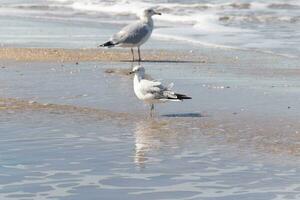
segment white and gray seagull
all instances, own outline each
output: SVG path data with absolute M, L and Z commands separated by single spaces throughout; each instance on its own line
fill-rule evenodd
M 132 71 L 129 73 L 135 73 L 133 83 L 135 95 L 137 96 L 137 98 L 143 101 L 148 104 L 150 104 L 150 115 L 152 118 L 154 109 L 154 104 L 159 103 L 163 103 L 173 101 L 181 101 L 185 99 L 190 99 L 192 98 L 183 94 L 178 94 L 171 90 L 173 86 L 173 83 L 166 87 L 162 85 L 162 83 L 158 81 L 154 81 L 145 79 L 145 71 L 144 67 L 138 65 L 134 67 Z
M 152 31 L 154 27 L 152 16 L 155 15 L 161 15 L 161 13 L 154 11 L 156 10 L 150 9 L 146 9 L 140 17 L 140 20 L 126 26 L 117 33 L 112 36 L 109 41 L 108 41 L 103 44 L 99 45 L 99 47 L 112 47 L 116 46 L 120 47 L 131 48 L 132 57 L 134 62 L 134 53 L 133 48 L 137 46 L 138 50 L 139 61 L 141 61 L 140 48 L 140 46 L 146 42 L 149 38 L 151 35 Z

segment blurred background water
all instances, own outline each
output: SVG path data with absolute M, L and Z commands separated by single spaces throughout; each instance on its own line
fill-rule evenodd
M 197 45 L 204 45 L 209 47 L 247 49 L 279 54 L 291 57 L 300 57 L 300 2 L 296 0 L 274 0 L 270 1 L 254 0 L 231 1 L 225 0 L 199 1 L 161 0 L 147 1 L 123 0 L 119 1 L 115 0 L 106 1 L 98 0 L 48 0 L 44 1 L 36 0 L 2 0 L 0 6 L 0 22 L 2 26 L 0 33 L 0 44 L 7 46 L 27 46 L 31 47 L 40 46 L 47 47 L 86 48 L 94 48 L 98 44 L 106 40 L 113 33 L 126 24 L 136 19 L 137 15 L 145 8 L 153 7 L 161 11 L 164 15 L 155 17 L 156 28 L 153 35 L 156 40 L 176 40 Z

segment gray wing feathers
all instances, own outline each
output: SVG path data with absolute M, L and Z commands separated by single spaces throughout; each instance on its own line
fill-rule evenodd
M 162 84 L 161 83 L 161 82 L 152 81 L 146 80 L 145 79 L 141 81 L 141 86 L 142 86 L 141 88 L 143 89 L 143 93 L 157 93 L 161 92 L 161 91 L 163 88 Z
M 164 91 L 163 92 L 163 96 L 168 99 L 177 99 L 177 97 L 173 91 L 166 90 Z
M 176 94 L 172 91 L 171 90 L 172 86 L 173 88 L 173 83 L 168 86 L 169 87 L 165 87 L 160 83 L 162 82 L 157 82 L 145 80 L 142 80 L 143 82 L 144 93 L 152 93 L 155 97 L 157 99 L 175 99 L 177 98 Z
M 147 24 L 141 23 L 142 22 L 137 22 L 133 24 L 131 24 L 125 27 L 119 32 L 112 37 L 112 41 L 117 44 L 122 43 L 131 43 L 136 44 L 140 42 L 150 31 L 150 29 Z

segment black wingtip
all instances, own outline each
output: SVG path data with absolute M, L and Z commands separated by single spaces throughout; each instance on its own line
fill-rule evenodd
M 98 45 L 98 47 L 113 47 L 115 45 L 112 41 L 108 41 L 108 42 L 103 43 L 105 44 Z
M 186 97 L 181 97 L 177 99 L 183 100 L 188 99 L 192 99 L 192 97 L 184 96 Z
M 188 99 L 192 99 L 193 98 L 182 94 L 174 94 L 178 97 L 176 98 L 180 100 Z

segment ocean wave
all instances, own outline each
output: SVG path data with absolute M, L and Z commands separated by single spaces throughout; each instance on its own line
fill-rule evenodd
M 296 9 L 300 9 L 300 5 L 291 4 L 285 3 L 271 3 L 273 4 L 269 4 L 268 7 L 268 8 L 277 9 L 284 9 L 288 10 L 293 9 L 291 10 Z
M 198 22 L 192 27 L 194 28 L 202 31 L 209 32 L 227 32 L 231 33 L 242 32 L 252 32 L 252 30 L 246 29 L 245 28 L 243 29 L 235 27 L 231 27 L 222 25 L 219 23 L 218 22 L 219 20 L 217 16 L 215 15 L 208 15 L 202 16 L 204 15 L 200 16 L 199 15 Z
M 94 12 L 104 13 L 108 15 L 118 15 L 123 16 L 140 15 L 143 9 L 153 7 L 165 14 L 156 19 L 162 21 L 184 23 L 192 24 L 194 25 L 198 23 L 203 22 L 203 18 L 207 18 L 207 15 L 214 15 L 222 21 L 234 20 L 251 22 L 254 23 L 261 23 L 281 21 L 286 22 L 293 22 L 297 21 L 297 16 L 293 15 L 282 16 L 282 13 L 275 13 L 265 14 L 271 9 L 298 9 L 300 6 L 296 4 L 280 3 L 271 3 L 253 2 L 245 3 L 241 2 L 215 3 L 164 3 L 160 2 L 152 3 L 148 1 L 132 1 L 124 0 L 120 1 L 84 0 L 51 0 L 51 2 L 57 2 L 51 5 L 54 6 L 62 6 L 87 13 Z M 247 12 L 239 12 L 239 10 L 251 10 Z M 252 13 L 257 11 L 264 12 L 260 13 L 255 14 Z M 227 15 L 230 10 L 231 15 Z
M 89 11 L 95 11 L 107 13 L 120 14 L 133 14 L 140 13 L 142 10 L 150 7 L 155 8 L 161 11 L 166 11 L 167 13 L 178 14 L 178 12 L 187 15 L 192 12 L 193 13 L 197 13 L 202 10 L 207 10 L 209 9 L 214 10 L 230 8 L 241 9 L 246 9 L 250 8 L 252 4 L 248 3 L 221 3 L 217 4 L 209 3 L 165 3 L 159 2 L 155 3 L 151 3 L 147 1 L 129 1 L 125 0 L 121 1 L 104 1 L 98 0 L 100 1 L 90 0 L 52 0 L 50 1 L 60 3 L 60 5 L 68 6 L 74 9 Z
M 131 15 L 131 14 L 135 15 L 139 15 L 143 9 L 147 8 L 151 6 L 152 5 L 144 2 L 138 2 L 132 3 L 126 2 L 122 2 L 114 4 L 106 3 L 100 2 L 102 3 L 97 4 L 87 1 L 76 1 L 68 5 L 71 8 L 76 10 L 85 11 L 91 11 L 104 13 L 112 15 L 118 14 L 119 15 Z
M 11 8 L 21 9 L 28 10 L 49 10 L 54 7 L 49 5 L 44 5 L 28 4 L 17 4 L 19 5 L 11 6 Z
M 168 1 L 158 0 L 152 1 L 122 0 L 118 1 L 114 0 L 48 0 L 41 3 L 34 1 L 30 3 L 8 4 L 8 9 L 2 6 L 0 15 L 13 16 L 29 16 L 35 19 L 55 19 L 59 22 L 67 20 L 105 23 L 120 24 L 126 24 L 136 19 L 135 16 L 140 15 L 144 8 L 152 7 L 162 12 L 162 16 L 155 16 L 155 25 L 160 29 L 172 28 L 173 31 L 166 35 L 175 34 L 174 38 L 181 40 L 187 40 L 193 43 L 199 43 L 210 46 L 216 45 L 198 41 L 204 41 L 206 36 L 211 34 L 214 39 L 209 38 L 208 42 L 213 41 L 214 43 L 229 44 L 228 46 L 218 45 L 227 48 L 232 45 L 237 46 L 242 46 L 246 43 L 252 43 L 251 38 L 255 34 L 256 39 L 261 39 L 271 37 L 278 41 L 281 41 L 282 48 L 291 48 L 284 45 L 287 43 L 286 32 L 295 32 L 295 35 L 299 33 L 299 28 L 293 24 L 300 24 L 300 15 L 298 11 L 300 7 L 300 2 L 295 0 L 284 1 L 282 0 L 277 0 L 270 2 L 265 2 L 260 0 L 242 1 L 238 2 L 233 0 L 229 1 L 222 0 L 202 1 Z M 293 37 L 287 41 L 298 43 Z M 260 45 L 253 41 L 255 47 Z M 187 32 L 193 32 L 193 34 L 187 34 Z M 260 47 L 265 48 L 262 44 Z
M 243 22 L 259 24 L 274 23 L 278 22 L 291 23 L 296 23 L 300 22 L 300 16 L 276 16 L 268 14 L 262 14 L 260 15 L 239 15 L 241 16 L 235 15 L 227 15 L 221 16 L 219 17 L 219 21 L 228 22 L 226 23 L 239 22 Z
M 249 30 L 228 27 L 218 24 L 218 15 L 213 12 L 201 12 L 194 10 L 196 12 L 190 12 L 188 15 L 186 10 L 180 12 L 180 9 L 191 9 L 197 8 L 206 9 L 216 7 L 212 4 L 177 4 L 173 3 L 171 4 L 157 4 L 156 6 L 159 11 L 166 11 L 163 15 L 156 18 L 156 21 L 168 22 L 177 23 L 182 23 L 186 25 L 190 25 L 197 29 L 204 31 L 213 32 L 240 32 L 247 31 Z M 116 4 L 107 3 L 103 3 L 96 5 L 89 1 L 75 1 L 69 5 L 69 7 L 76 10 L 86 11 L 91 11 L 105 13 L 111 15 L 120 15 L 124 16 L 133 15 L 139 15 L 143 9 L 149 7 L 153 7 L 153 4 L 142 2 L 134 3 L 134 1 L 122 1 Z M 235 3 L 228 6 L 236 7 L 240 7 L 245 8 L 249 6 L 248 4 L 239 4 Z
M 237 50 L 244 51 L 253 51 L 262 53 L 266 54 L 279 56 L 287 58 L 297 58 L 298 56 L 286 53 L 278 53 L 270 50 L 256 49 L 246 48 L 238 46 L 225 45 L 203 41 L 187 36 L 176 35 L 165 33 L 153 33 L 153 36 L 161 40 L 175 40 L 183 42 L 186 42 L 195 45 L 210 47 L 210 48 L 223 49 Z
M 180 11 L 189 11 L 193 10 L 196 11 L 210 9 L 218 10 L 231 9 L 235 9 L 240 10 L 247 9 L 258 10 L 271 8 L 272 9 L 299 9 L 300 3 L 286 3 L 282 2 L 266 3 L 258 1 L 248 2 L 238 2 L 234 1 L 230 2 L 216 2 L 212 1 L 209 3 L 205 2 L 195 3 L 180 2 L 182 3 L 173 3 L 161 1 L 151 2 L 147 1 L 125 0 L 117 1 L 113 0 L 109 1 L 97 0 L 48 0 L 51 2 L 58 3 L 58 5 L 67 5 L 76 9 L 86 10 L 90 10 L 105 12 L 123 13 L 124 12 L 135 13 L 139 12 L 143 8 L 153 7 L 164 10 L 172 12 Z
M 183 36 L 173 35 L 165 33 L 153 33 L 153 36 L 160 39 L 165 40 L 174 40 L 187 42 L 193 44 L 210 47 L 224 49 L 241 50 L 246 50 L 248 49 L 236 47 L 227 45 L 223 45 L 212 43 L 207 42 L 198 40 L 187 36 Z

